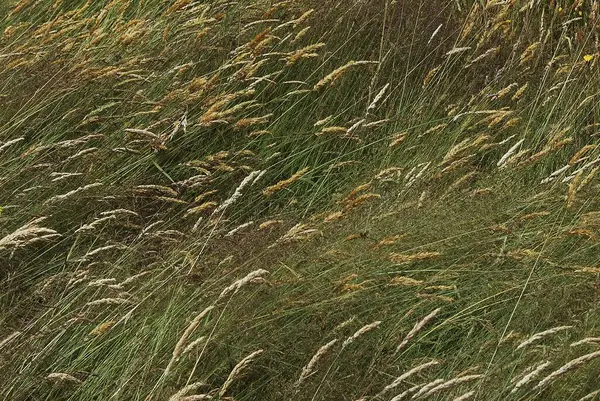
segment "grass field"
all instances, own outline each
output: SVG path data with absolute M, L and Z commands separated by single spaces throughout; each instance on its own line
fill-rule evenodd
M 600 400 L 600 85 L 599 1 L 595 0 L 429 0 L 167 1 L 157 0 L 24 0 L 0 1 L 0 400 L 276 401 L 297 400 L 399 401 L 404 400 Z

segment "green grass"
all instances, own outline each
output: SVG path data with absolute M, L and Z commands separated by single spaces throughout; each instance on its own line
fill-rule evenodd
M 351 0 L 282 2 L 108 1 L 24 1 L 0 4 L 0 306 L 0 395 L 5 400 L 391 400 L 408 390 L 405 399 L 574 400 L 598 398 L 599 277 L 600 209 L 596 171 L 600 128 L 598 104 L 598 3 L 565 1 L 555 5 L 523 2 Z M 590 357 L 542 387 L 535 385 L 562 366 L 585 355 Z M 383 389 L 408 370 L 434 360 L 439 361 L 382 393 Z M 528 370 L 548 360 L 550 364 L 516 391 L 512 391 Z M 302 371 L 322 346 L 334 341 L 299 384 Z M 320 80 L 351 61 L 368 61 L 340 72 L 321 88 Z M 531 335 L 561 326 L 569 326 L 520 348 Z M 186 332 L 194 318 L 210 305 L 215 307 Z M 204 383 L 177 398 L 175 393 L 198 381 Z M 263 351 L 240 366 L 240 361 L 259 350 Z M 181 349 L 204 337 L 184 354 Z

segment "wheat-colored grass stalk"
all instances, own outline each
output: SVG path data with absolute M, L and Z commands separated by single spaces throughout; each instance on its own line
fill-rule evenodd
M 408 334 L 406 336 L 403 341 L 399 344 L 395 351 L 397 353 L 404 348 L 409 341 L 428 323 L 441 311 L 441 308 L 437 308 L 430 313 L 421 320 L 415 324 Z
M 349 61 L 349 62 L 333 71 L 320 80 L 312 89 L 316 91 L 323 89 L 325 86 L 330 85 L 330 86 L 338 79 L 347 71 L 351 68 L 357 66 L 361 65 L 378 64 L 378 61 Z
M 420 372 L 432 366 L 439 365 L 440 362 L 436 360 L 433 360 L 428 362 L 421 364 L 409 370 L 398 377 L 390 384 L 383 388 L 381 392 L 377 394 L 374 398 L 381 398 L 394 389 L 400 385 L 406 380 L 415 374 Z
M 453 399 L 453 401 L 466 401 L 474 397 L 476 393 L 475 391 L 470 391 L 466 393 Z
M 552 328 L 535 334 L 519 344 L 516 348 L 518 350 L 528 346 L 542 339 L 543 338 L 565 330 L 571 329 L 574 326 L 557 326 L 559 327 Z
M 530 372 L 522 377 L 522 379 L 517 382 L 514 387 L 511 391 L 511 395 L 517 392 L 522 388 L 537 378 L 551 363 L 550 361 L 546 361 L 539 364 Z
M 187 385 L 171 396 L 168 400 L 169 401 L 184 401 L 189 393 L 197 390 L 203 386 L 205 386 L 205 383 L 201 382 L 197 382 Z
M 55 372 L 56 373 L 51 373 L 46 376 L 46 379 L 51 382 L 56 383 L 80 384 L 83 382 L 79 379 L 67 373 Z
M 422 396 L 426 398 L 431 396 L 436 393 L 440 392 L 461 384 L 479 379 L 485 376 L 478 374 L 474 375 L 467 375 L 454 378 L 441 383 L 425 392 Z
M 225 297 L 230 294 L 234 294 L 238 292 L 242 288 L 248 284 L 253 282 L 257 280 L 263 280 L 265 275 L 270 273 L 266 270 L 262 269 L 258 269 L 251 272 L 243 278 L 236 281 L 222 291 L 217 300 L 217 302 Z
M 325 356 L 333 346 L 337 343 L 338 339 L 335 339 L 320 347 L 307 364 L 302 369 L 300 376 L 294 385 L 295 388 L 297 389 L 312 375 L 316 372 L 316 367 L 321 358 Z
M 352 343 L 357 339 L 367 333 L 378 328 L 382 322 L 380 321 L 376 321 L 374 322 L 364 326 L 358 330 L 351 336 L 346 339 L 342 344 L 342 349 L 346 348 L 346 347 Z
M 0 350 L 6 346 L 23 333 L 19 331 L 16 331 L 6 337 L 1 341 L 0 342 Z
M 568 372 L 573 370 L 590 361 L 597 358 L 600 358 L 600 351 L 596 351 L 582 356 L 577 358 L 570 361 L 551 373 L 543 379 L 537 384 L 536 389 L 543 389 L 553 382 L 561 376 Z
M 214 309 L 214 304 L 206 308 L 195 316 L 194 318 L 187 327 L 175 346 L 174 350 L 173 350 L 171 359 L 164 372 L 164 376 L 168 376 L 171 371 L 174 364 L 178 361 L 180 357 L 184 352 L 186 348 L 185 348 L 189 338 L 205 317 Z
M 293 174 L 290 178 L 280 181 L 277 183 L 268 187 L 263 191 L 263 195 L 268 197 L 281 190 L 287 187 L 301 178 L 311 169 L 307 167 L 307 168 L 302 169 Z
M 258 349 L 260 350 L 255 351 L 241 360 L 232 370 L 229 375 L 225 382 L 221 387 L 219 391 L 219 397 L 223 397 L 226 393 L 229 388 L 236 378 L 240 377 L 242 373 L 257 357 L 261 355 L 265 351 L 262 349 Z

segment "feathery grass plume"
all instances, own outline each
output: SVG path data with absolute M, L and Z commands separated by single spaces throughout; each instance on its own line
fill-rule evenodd
M 404 339 L 398 346 L 394 352 L 397 353 L 404 348 L 413 337 L 436 316 L 441 310 L 441 308 L 437 308 L 426 316 L 423 319 L 416 323 Z
M 422 87 L 425 88 L 429 85 L 434 77 L 440 69 L 441 69 L 442 65 L 438 65 L 430 70 L 424 77 Z
M 81 384 L 82 382 L 81 380 L 69 374 L 65 373 L 56 372 L 54 373 L 50 373 L 50 374 L 46 376 L 46 380 L 58 384 L 64 383 L 73 384 Z
M 475 396 L 476 392 L 474 391 L 470 391 L 466 393 L 453 399 L 453 401 L 466 401 L 470 399 Z
M 38 225 L 48 217 L 44 216 L 36 219 L 26 224 L 10 234 L 0 239 L 0 250 L 11 248 L 19 248 L 40 240 L 44 240 L 54 238 L 61 235 L 54 230 L 40 226 Z
M 525 64 L 529 61 L 533 59 L 534 55 L 540 44 L 539 40 L 538 42 L 533 43 L 525 49 L 521 55 L 520 56 L 519 66 L 523 66 Z
M 207 201 L 186 211 L 185 216 L 187 216 L 200 213 L 213 209 L 217 207 L 217 202 L 211 201 Z
M 172 357 L 167 366 L 163 374 L 165 377 L 168 376 L 171 371 L 173 366 L 177 362 L 184 351 L 189 338 L 205 317 L 214 309 L 214 304 L 206 308 L 195 316 L 194 318 L 187 327 L 182 335 L 179 339 L 172 353 Z
M 421 396 L 424 397 L 429 397 L 434 394 L 441 391 L 446 390 L 455 386 L 478 379 L 479 379 L 485 376 L 481 374 L 476 374 L 474 375 L 468 375 L 457 377 L 439 384 L 436 386 L 430 389 Z
M 291 52 L 285 58 L 286 66 L 291 66 L 299 60 L 305 58 L 309 58 L 318 57 L 318 54 L 314 52 L 320 49 L 325 46 L 325 43 L 320 42 L 306 46 L 302 48 Z
M 132 301 L 122 298 L 103 298 L 86 303 L 85 306 L 91 307 L 101 305 L 117 305 L 128 304 L 132 303 Z
M 581 340 L 574 342 L 569 346 L 574 347 L 581 345 L 590 344 L 592 344 L 596 345 L 600 344 L 600 337 L 588 337 Z M 600 269 L 597 269 L 599 274 L 600 273 Z
M 327 75 L 318 82 L 312 89 L 316 91 L 323 89 L 326 85 L 332 86 L 334 82 L 338 79 L 348 70 L 353 67 L 361 65 L 367 65 L 378 64 L 378 61 L 349 61 L 348 63 L 336 69 Z
M 225 237 L 231 237 L 240 231 L 254 224 L 254 221 L 249 221 L 251 222 L 248 222 L 241 224 L 228 232 L 223 236 Z
M 384 97 L 390 85 L 388 82 L 386 85 L 384 85 L 374 98 L 372 102 L 368 105 L 366 112 L 367 115 L 371 114 L 377 107 L 382 98 Z
M 357 339 L 363 335 L 373 330 L 378 328 L 382 322 L 380 321 L 376 321 L 374 322 L 364 326 L 357 331 L 351 336 L 346 339 L 343 343 L 342 345 L 342 349 L 354 342 Z
M 101 323 L 94 328 L 89 334 L 91 336 L 98 336 L 103 334 L 110 330 L 117 322 L 113 320 L 109 321 L 108 321 Z
M 513 394 L 517 392 L 522 388 L 537 378 L 551 363 L 550 361 L 546 361 L 539 364 L 530 372 L 522 377 L 522 379 L 517 382 L 512 390 L 510 394 Z
M 240 184 L 235 190 L 233 194 L 225 201 L 213 211 L 212 215 L 223 211 L 243 196 L 242 190 L 249 184 L 257 177 L 263 172 L 260 170 L 255 170 L 257 171 L 252 171 L 249 175 L 244 178 Z
M 559 326 L 554 328 L 543 331 L 535 334 L 519 344 L 516 348 L 516 350 L 521 349 L 538 341 L 547 336 L 566 330 L 570 329 L 574 326 Z
M 570 160 L 568 164 L 571 166 L 573 166 L 579 162 L 585 159 L 584 156 L 587 153 L 591 150 L 595 149 L 599 146 L 597 145 L 592 144 L 584 146 L 580 149 L 580 150 L 576 152 Z
M 266 188 L 263 192 L 264 196 L 268 197 L 281 190 L 287 187 L 301 178 L 311 169 L 307 167 L 300 170 L 293 174 L 290 178 L 280 181 L 277 183 Z
M 391 279 L 388 284 L 390 286 L 416 286 L 423 285 L 424 281 L 411 278 L 403 276 L 396 276 Z
M 432 366 L 439 365 L 440 362 L 436 360 L 434 360 L 421 364 L 409 370 L 398 377 L 390 384 L 383 388 L 381 392 L 377 394 L 374 399 L 381 398 L 404 382 L 406 380 L 415 374 L 420 372 Z
M 344 206 L 344 212 L 347 212 L 365 203 L 374 199 L 380 199 L 382 195 L 375 193 L 366 193 L 358 196 L 357 197 L 346 202 Z
M 339 134 L 341 136 L 347 135 L 349 130 L 348 128 L 341 126 L 329 126 L 331 127 L 326 127 L 324 128 L 319 132 L 315 134 L 316 136 L 335 135 Z
M 193 350 L 201 343 L 206 339 L 206 336 L 202 336 L 189 343 L 181 353 L 181 356 L 185 355 L 189 353 Z
M 298 223 L 293 227 L 289 230 L 280 238 L 273 244 L 268 247 L 272 248 L 280 244 L 285 244 L 297 241 L 301 241 L 309 239 L 317 235 L 322 234 L 321 230 L 311 228 L 306 224 Z
M 16 331 L 6 337 L 1 341 L 0 342 L 0 350 L 6 346 L 23 333 L 19 331 Z
M 578 189 L 582 180 L 583 175 L 583 171 L 581 171 L 575 175 L 574 179 L 570 182 L 568 190 L 566 205 L 566 208 L 569 209 L 574 205 Z
M 96 183 L 89 184 L 68 192 L 64 194 L 54 196 L 54 197 L 50 198 L 43 203 L 45 204 L 50 204 L 62 201 L 74 195 L 88 190 L 94 188 L 104 185 L 100 182 L 96 182 Z
M 258 229 L 261 231 L 274 226 L 278 225 L 283 224 L 283 220 L 270 220 L 260 224 Z
M 511 100 L 516 102 L 516 101 L 520 100 L 526 91 L 528 87 L 529 83 L 526 83 L 520 87 L 519 88 L 513 95 L 511 99 Z
M 205 383 L 201 382 L 196 382 L 191 384 L 187 385 L 177 392 L 170 397 L 168 401 L 184 401 L 186 397 L 190 392 L 195 391 L 202 387 L 206 385 Z
M 304 366 L 298 379 L 294 385 L 297 391 L 304 381 L 316 372 L 316 366 L 322 357 L 329 352 L 329 351 L 335 344 L 339 340 L 335 339 L 320 347 L 310 360 L 307 365 Z
M 225 382 L 218 393 L 219 397 L 223 397 L 235 379 L 239 377 L 242 373 L 257 357 L 261 355 L 264 351 L 263 349 L 259 349 L 244 358 L 233 368 Z
M 387 246 L 395 245 L 396 244 L 400 241 L 406 238 L 407 234 L 402 234 L 400 235 L 396 235 L 389 237 L 384 238 L 374 245 L 374 248 L 379 248 Z
M 436 379 L 422 386 L 411 398 L 411 400 L 413 399 L 417 399 L 419 398 L 437 386 L 445 382 L 445 380 L 443 379 Z
M 414 393 L 424 386 L 422 385 L 424 384 L 418 384 L 411 387 L 400 394 L 392 398 L 390 401 L 400 401 L 405 399 L 409 395 Z
M 513 145 L 501 158 L 497 163 L 498 168 L 499 167 L 503 167 L 508 163 L 506 163 L 510 157 L 514 155 L 514 154 L 520 146 L 521 146 L 525 139 L 523 138 Z
M 14 144 L 18 143 L 26 139 L 23 137 L 18 137 L 20 138 L 13 139 L 6 142 L 0 145 L 0 152 L 4 151 L 6 149 Z
M 582 356 L 577 358 L 570 361 L 551 373 L 543 379 L 537 384 L 536 389 L 543 389 L 564 374 L 575 369 L 588 362 L 592 360 L 600 357 L 600 351 L 596 351 Z
M 595 399 L 596 396 L 600 395 L 600 389 L 599 389 L 588 394 L 579 399 L 578 401 L 590 401 L 594 399 Z
M 410 254 L 390 253 L 389 256 L 393 263 L 402 264 L 432 259 L 439 257 L 442 254 L 439 252 L 419 252 L 414 254 Z
M 400 132 L 393 135 L 390 142 L 388 146 L 391 148 L 393 148 L 405 141 L 408 136 L 407 132 L 403 131 L 405 132 Z
M 264 276 L 270 273 L 269 271 L 262 269 L 258 269 L 251 272 L 243 278 L 236 281 L 232 284 L 224 289 L 219 296 L 216 302 L 222 299 L 226 296 L 230 294 L 234 294 L 238 292 L 241 288 L 250 283 L 257 281 L 259 282 L 264 281 Z

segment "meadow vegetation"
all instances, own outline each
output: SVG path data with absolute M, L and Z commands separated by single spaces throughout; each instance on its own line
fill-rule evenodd
M 600 400 L 600 144 L 600 25 L 598 0 L 298 0 L 291 1 L 155 0 L 24 0 L 0 1 L 0 400 L 170 400 L 314 400 Z

